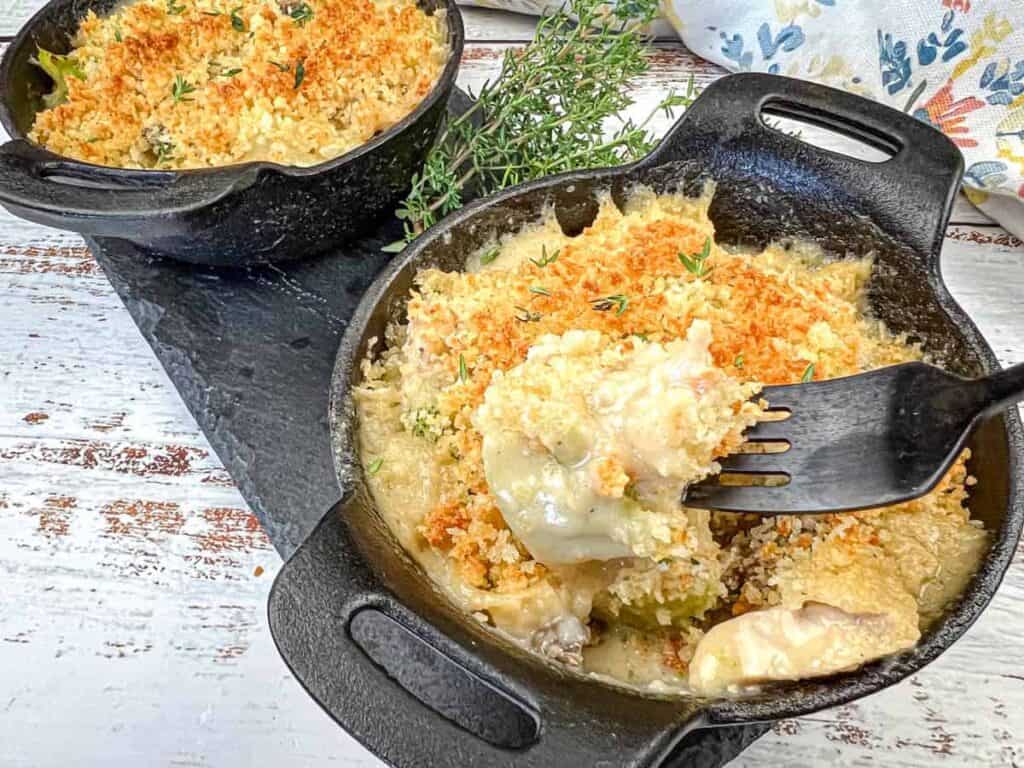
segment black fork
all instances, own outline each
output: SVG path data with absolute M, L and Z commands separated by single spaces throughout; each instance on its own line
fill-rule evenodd
M 768 418 L 748 430 L 745 451 L 722 459 L 723 473 L 690 487 L 683 502 L 688 506 L 766 515 L 841 512 L 884 506 L 916 498 L 934 489 L 955 461 L 974 427 L 982 420 L 1024 399 L 1024 363 L 979 379 L 962 379 L 927 364 L 915 362 L 839 379 L 767 388 L 760 394 L 769 404 Z

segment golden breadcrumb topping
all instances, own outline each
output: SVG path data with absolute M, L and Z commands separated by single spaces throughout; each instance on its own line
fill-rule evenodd
M 960 593 L 983 554 L 987 538 L 967 510 L 966 451 L 935 492 L 907 504 L 857 514 L 769 518 L 681 509 L 669 524 L 651 528 L 650 534 L 673 544 L 661 554 L 571 565 L 538 562 L 506 524 L 485 472 L 482 435 L 473 425 L 491 383 L 522 363 L 543 338 L 587 330 L 614 341 L 615 354 L 683 339 L 696 321 L 710 326 L 712 364 L 735 380 L 768 386 L 841 376 L 920 358 L 921 352 L 868 315 L 863 293 L 872 268 L 870 259 L 827 261 L 810 248 L 773 245 L 758 253 L 729 252 L 716 244 L 707 199 L 655 196 L 641 188 L 622 211 L 606 198 L 593 224 L 573 238 L 563 234 L 554 216 L 479 251 L 464 272 L 421 270 L 407 304 L 407 322 L 390 326 L 376 358 L 364 361 L 364 381 L 358 391 L 361 448 L 374 495 L 399 539 L 460 604 L 527 642 L 544 633 L 543 653 L 551 646 L 549 629 L 568 615 L 589 626 L 589 642 L 580 655 L 584 669 L 635 682 L 685 680 L 690 659 L 708 628 L 754 610 L 790 608 L 792 615 L 765 614 L 779 625 L 810 631 L 823 643 L 844 637 L 841 620 L 856 628 L 875 626 L 875 615 L 884 616 L 890 644 L 877 646 L 880 653 L 904 647 Z M 594 468 L 611 496 L 630 487 L 629 468 L 611 463 Z M 742 636 L 731 636 L 717 647 L 748 647 Z M 865 646 L 852 655 L 830 648 L 836 659 L 860 658 Z M 538 402 L 547 397 L 548 383 L 537 382 Z
M 81 23 L 70 54 L 65 58 L 39 51 L 39 64 L 55 78 L 63 102 L 38 113 L 29 137 L 54 152 L 88 162 L 116 167 L 175 169 L 207 167 L 257 160 L 308 166 L 336 157 L 362 144 L 408 115 L 431 90 L 449 55 L 443 13 L 426 14 L 411 0 L 139 0 L 102 19 L 90 11 Z

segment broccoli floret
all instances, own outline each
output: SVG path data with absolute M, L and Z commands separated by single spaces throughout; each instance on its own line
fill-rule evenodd
M 67 99 L 68 91 L 66 77 L 70 75 L 84 81 L 85 75 L 72 55 L 62 55 L 53 53 L 41 48 L 37 48 L 37 57 L 30 61 L 43 70 L 53 81 L 54 89 L 43 97 L 44 104 L 48 108 L 56 107 Z

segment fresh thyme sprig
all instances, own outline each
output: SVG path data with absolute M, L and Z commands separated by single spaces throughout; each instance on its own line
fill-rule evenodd
M 629 0 L 609 11 L 605 0 L 569 0 L 567 5 L 540 18 L 534 40 L 523 49 L 506 51 L 499 76 L 481 88 L 471 109 L 448 122 L 397 214 L 404 222 L 407 242 L 448 213 L 459 208 L 468 194 L 485 194 L 517 183 L 569 170 L 619 165 L 645 155 L 655 144 L 646 127 L 655 113 L 690 104 L 694 96 L 692 80 L 685 94 L 671 93 L 647 118 L 639 123 L 626 119 L 608 135 L 608 125 L 633 103 L 628 85 L 649 68 L 649 48 L 641 29 L 657 12 L 657 0 Z M 386 250 L 400 250 L 402 243 L 395 243 Z

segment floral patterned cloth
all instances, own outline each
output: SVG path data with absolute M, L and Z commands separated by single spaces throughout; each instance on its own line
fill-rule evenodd
M 960 148 L 966 158 L 965 193 L 974 204 L 1019 237 L 1024 237 L 1024 0 L 716 0 L 709 2 L 662 0 L 663 14 L 694 53 L 734 71 L 764 71 L 817 81 L 880 100 L 944 131 Z M 480 4 L 534 14 L 559 0 L 476 0 Z

